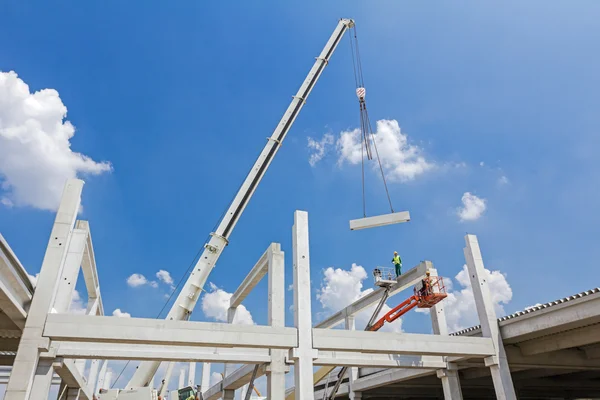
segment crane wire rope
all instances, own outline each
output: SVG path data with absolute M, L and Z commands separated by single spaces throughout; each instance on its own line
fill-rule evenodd
M 350 36 L 350 42 L 354 75 L 357 94 L 359 98 L 361 133 L 361 161 L 362 185 L 363 207 L 363 214 L 366 218 L 366 203 L 364 169 L 365 162 L 364 161 L 365 153 L 368 160 L 372 160 L 372 152 L 370 143 L 373 143 L 378 164 L 391 212 L 393 213 L 394 211 L 380 155 L 377 146 L 375 134 L 374 134 L 366 106 L 363 71 L 358 43 L 356 25 L 352 28 L 354 36 Z

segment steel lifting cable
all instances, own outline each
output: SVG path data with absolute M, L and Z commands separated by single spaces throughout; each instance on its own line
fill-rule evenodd
M 394 212 L 392 203 L 380 156 L 378 150 L 375 136 L 373 132 L 366 105 L 365 97 L 366 93 L 358 43 L 356 25 L 353 30 L 354 35 L 350 37 L 350 43 L 354 76 L 356 88 L 356 93 L 359 99 L 361 132 L 361 158 L 362 180 L 363 214 L 366 218 L 365 180 L 364 175 L 364 158 L 366 153 L 367 160 L 372 160 L 371 141 L 373 144 L 389 205 L 392 213 Z

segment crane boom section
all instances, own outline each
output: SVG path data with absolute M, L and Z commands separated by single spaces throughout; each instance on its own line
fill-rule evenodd
M 211 236 L 202 253 L 166 318 L 170 320 L 183 320 L 192 312 L 199 298 L 204 285 L 210 273 L 214 267 L 224 248 L 228 243 L 228 238 L 282 143 L 310 93 L 322 73 L 335 49 L 348 29 L 355 25 L 352 19 L 341 19 L 315 63 L 272 134 L 223 217 L 216 230 Z M 161 362 L 145 361 L 140 364 L 126 388 L 134 388 L 147 386 L 159 367 Z

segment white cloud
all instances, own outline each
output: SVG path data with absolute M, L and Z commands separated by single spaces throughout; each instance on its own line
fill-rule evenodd
M 482 160 L 479 164 L 481 167 L 485 166 L 485 164 Z
M 472 287 L 466 265 L 464 265 L 462 270 L 457 274 L 455 278 L 462 288 L 453 292 L 448 289 L 448 284 L 452 281 L 448 278 L 444 279 L 447 287 L 448 297 L 444 300 L 447 323 L 450 332 L 454 332 L 465 328 L 479 324 Z M 499 271 L 492 271 L 485 269 L 487 281 L 497 316 L 500 317 L 506 315 L 502 304 L 507 304 L 512 298 L 512 290 L 506 279 L 506 276 Z
M 210 283 L 211 292 L 203 295 L 202 302 L 202 309 L 205 316 L 221 322 L 227 322 L 227 312 L 232 294 L 221 289 L 212 283 Z M 253 325 L 254 323 L 251 313 L 246 308 L 244 305 L 239 305 L 237 309 L 233 322 L 235 324 L 240 324 Z
M 85 304 L 83 301 L 80 294 L 77 290 L 74 290 L 71 302 L 69 309 L 69 313 L 74 314 L 86 314 L 87 308 L 87 301 Z
M 308 146 L 310 154 L 309 159 L 309 164 L 314 167 L 325 155 L 334 142 L 334 136 L 328 133 L 323 136 L 321 140 L 317 141 L 308 136 Z
M 420 147 L 409 144 L 407 135 L 403 134 L 397 120 L 379 120 L 376 125 L 377 129 L 373 136 L 386 175 L 390 180 L 403 181 L 409 181 L 433 168 L 434 164 L 426 160 Z M 359 129 L 342 132 L 336 143 L 339 157 L 337 164 L 341 165 L 345 162 L 352 164 L 360 164 L 362 159 L 362 146 L 361 133 Z M 378 164 L 374 161 L 373 168 L 378 168 Z M 373 156 L 377 156 L 373 147 Z
M 486 200 L 478 197 L 474 195 L 469 192 L 465 192 L 462 197 L 463 206 L 457 210 L 457 214 L 461 221 L 471 221 L 479 219 L 482 215 L 486 209 Z
M 154 281 L 148 281 L 146 277 L 144 275 L 137 273 L 133 274 L 127 278 L 126 282 L 127 282 L 128 286 L 133 287 L 138 287 L 146 285 L 148 285 L 154 288 L 158 288 L 158 283 Z
M 159 280 L 160 281 L 168 285 L 173 289 L 175 288 L 173 284 L 173 280 L 169 272 L 165 270 L 159 270 L 156 274 L 156 276 Z
M 75 128 L 70 122 L 65 120 L 67 109 L 61 100 L 57 91 L 53 89 L 44 89 L 31 94 L 27 84 L 12 71 L 0 73 L 0 189 L 5 193 L 1 200 L 3 205 L 30 206 L 47 210 L 56 210 L 59 202 L 66 179 L 88 174 L 95 175 L 111 171 L 111 165 L 107 162 L 98 163 L 85 155 L 72 151 L 70 140 L 75 135 Z
M 211 387 L 215 385 L 221 381 L 222 379 L 222 377 L 220 373 L 216 372 L 212 372 L 210 378 L 210 384 L 209 386 Z
M 367 294 L 373 292 L 372 288 L 363 289 L 363 281 L 368 278 L 368 274 L 362 266 L 353 264 L 350 270 L 344 270 L 340 268 L 335 269 L 331 267 L 324 270 L 324 277 L 319 291 L 317 297 L 324 311 L 328 314 L 338 311 Z M 374 311 L 375 305 L 364 310 L 357 315 L 355 322 L 357 330 L 363 330 Z M 387 331 L 402 332 L 402 321 L 400 319 L 391 324 L 387 324 L 380 330 Z M 379 318 L 392 309 L 386 304 L 382 309 Z
M 501 185 L 506 185 L 510 183 L 509 179 L 504 175 L 502 175 L 498 180 L 498 184 Z
M 116 317 L 126 318 L 130 318 L 131 316 L 131 314 L 126 312 L 121 311 L 121 310 L 122 309 L 118 308 L 113 311 L 112 315 Z
M 28 274 L 28 276 L 34 288 L 36 287 L 38 278 L 39 278 L 39 273 L 38 273 L 34 276 Z

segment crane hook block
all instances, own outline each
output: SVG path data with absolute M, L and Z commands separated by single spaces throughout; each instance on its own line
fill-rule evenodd
M 356 94 L 359 99 L 359 101 L 364 101 L 365 99 L 366 94 L 366 90 L 364 87 L 360 87 L 356 89 Z

